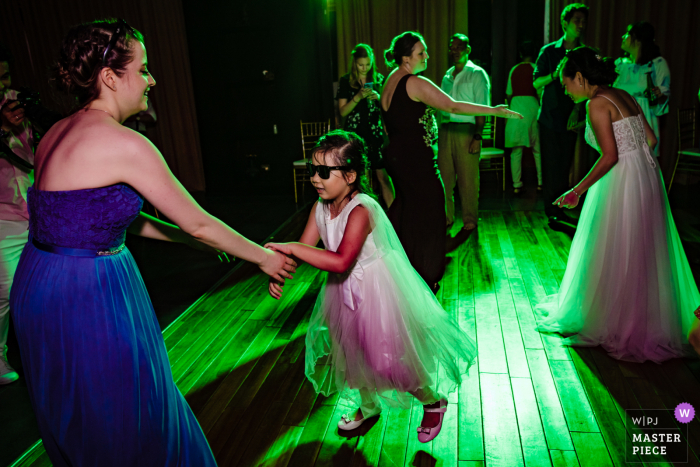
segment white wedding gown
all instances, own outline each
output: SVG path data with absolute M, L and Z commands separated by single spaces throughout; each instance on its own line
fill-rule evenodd
M 566 270 L 559 292 L 536 307 L 540 331 L 574 334 L 563 341 L 567 345 L 590 346 L 600 345 L 616 359 L 640 362 L 650 360 L 657 363 L 688 354 L 687 335 L 695 319 L 693 312 L 700 306 L 700 294 L 694 280 L 671 213 L 661 174 L 647 144 L 641 115 L 624 117 L 613 124 L 619 159 L 616 165 L 589 189 L 571 248 Z M 593 130 L 587 124 L 585 137 L 587 142 L 600 152 Z

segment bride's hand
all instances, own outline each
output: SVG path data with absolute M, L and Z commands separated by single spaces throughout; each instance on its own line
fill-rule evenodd
M 522 119 L 524 118 L 520 113 L 509 110 L 507 105 L 503 104 L 494 107 L 495 111 L 494 116 L 503 118 L 516 119 Z
M 577 206 L 579 202 L 579 197 L 573 190 L 569 190 L 563 195 L 558 198 L 553 204 L 559 207 L 571 209 Z

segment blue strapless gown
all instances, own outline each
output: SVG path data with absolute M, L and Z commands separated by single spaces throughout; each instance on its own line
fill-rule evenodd
M 200 426 L 174 382 L 162 335 L 140 273 L 128 248 L 111 256 L 87 257 L 69 256 L 40 250 L 30 242 L 23 251 L 11 292 L 11 310 L 32 402 L 45 448 L 54 466 L 149 466 L 212 466 L 216 464 Z M 29 189 L 30 237 L 44 244 L 70 248 L 108 250 L 123 245 L 127 226 L 137 217 L 143 200 L 132 188 L 121 184 L 101 188 L 52 192 Z

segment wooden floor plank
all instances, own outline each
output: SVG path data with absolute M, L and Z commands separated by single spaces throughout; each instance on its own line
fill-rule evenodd
M 573 450 L 571 439 L 557 391 L 551 373 L 546 356 L 543 350 L 527 349 L 526 352 L 539 409 L 549 449 L 568 450 Z
M 458 459 L 462 461 L 479 461 L 484 460 L 484 446 L 481 395 L 479 372 L 479 356 L 476 361 L 470 369 L 459 390 L 459 394 Z M 476 336 L 475 316 L 473 308 L 469 307 L 465 304 L 460 302 L 459 306 L 460 326 L 469 336 Z
M 600 433 L 587 433 L 571 432 L 572 438 L 579 460 L 581 467 L 614 467 L 610 457 L 604 441 Z
M 295 449 L 298 444 L 304 428 L 303 427 L 283 425 L 277 434 L 276 438 L 259 465 L 261 467 L 286 467 L 289 463 Z
M 511 378 L 511 382 L 513 393 L 521 443 L 522 447 L 526 467 L 550 466 L 551 464 L 549 452 L 541 420 L 532 382 L 529 378 Z
M 358 441 L 358 437 L 352 438 L 341 436 L 338 429 L 337 424 L 343 414 L 348 413 L 353 413 L 354 409 L 348 405 L 337 404 L 324 434 L 322 437 L 322 442 L 316 461 L 313 465 L 316 467 L 342 467 L 349 466 L 352 461 L 356 445 Z
M 584 388 L 602 435 L 608 447 L 614 465 L 623 465 L 625 461 L 624 447 L 629 437 L 626 432 L 624 421 L 617 410 L 613 399 L 607 390 L 589 349 L 585 348 L 578 348 L 571 352 L 576 370 Z M 635 461 L 640 460 L 636 457 Z
M 227 380 L 230 374 L 252 343 L 258 339 L 258 334 L 266 324 L 261 321 L 247 320 L 236 334 L 226 343 L 217 357 L 192 385 L 187 389 L 183 387 L 183 392 L 194 413 L 199 419 L 202 410 L 205 405 L 215 393 L 224 395 L 228 393 L 226 389 L 219 390 L 220 385 Z
M 288 464 L 289 467 L 310 467 L 314 465 L 318 456 L 324 436 L 329 427 L 335 408 L 334 406 L 319 404 L 313 408 L 297 445 L 296 446 Z
M 575 368 L 571 361 L 563 360 L 550 360 L 549 363 L 551 369 L 567 422 L 570 431 L 591 432 L 598 432 L 600 431 L 586 394 L 580 381 Z
M 410 417 L 411 411 L 397 408 L 393 408 L 389 410 L 385 410 L 381 417 L 387 417 L 387 423 L 383 441 L 381 447 L 381 453 L 379 461 L 379 466 L 404 466 L 406 455 L 406 442 L 410 434 L 409 431 Z
M 479 236 L 478 249 L 474 257 L 474 292 L 478 350 L 480 362 L 480 371 L 485 372 L 506 374 L 508 371 L 502 332 L 498 312 L 498 306 L 493 281 L 493 272 L 489 259 L 490 251 L 487 236 Z
M 550 453 L 552 461 L 552 465 L 555 467 L 579 467 L 580 465 L 575 451 L 550 450 Z
M 498 466 L 509 467 L 524 466 L 521 444 L 518 429 L 518 425 L 510 382 L 508 375 L 481 373 L 480 378 L 482 393 L 482 408 L 483 412 L 485 459 L 488 466 Z
M 369 431 L 362 436 L 358 436 L 358 440 L 352 460 L 350 467 L 378 467 L 381 454 L 381 450 L 387 427 L 388 417 L 387 409 L 379 418 Z

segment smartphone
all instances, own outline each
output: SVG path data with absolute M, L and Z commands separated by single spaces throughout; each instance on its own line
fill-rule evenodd
M 364 88 L 373 89 L 373 84 L 372 82 L 368 82 L 364 84 Z

